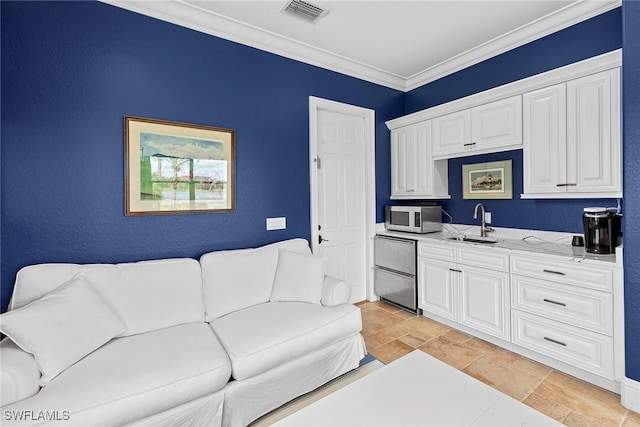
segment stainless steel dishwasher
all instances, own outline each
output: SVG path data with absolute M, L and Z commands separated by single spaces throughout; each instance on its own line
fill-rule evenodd
M 376 235 L 374 246 L 375 272 L 374 277 L 374 291 L 382 300 L 407 309 L 418 314 L 417 299 L 416 258 L 416 240 Z

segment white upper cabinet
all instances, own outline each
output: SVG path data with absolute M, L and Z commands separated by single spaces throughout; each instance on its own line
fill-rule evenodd
M 433 162 L 431 154 L 431 120 L 392 130 L 391 135 L 391 169 L 392 199 L 402 199 L 437 198 L 448 197 L 447 190 L 447 162 Z
M 522 97 L 519 95 L 434 118 L 433 123 L 433 158 L 451 158 L 520 148 L 522 144 Z
M 567 82 L 567 180 L 569 184 L 576 182 L 576 188 L 567 187 L 570 191 L 581 192 L 613 192 L 612 196 L 620 197 L 622 189 L 621 184 L 620 101 L 620 88 L 619 69 L 614 69 Z
M 471 147 L 471 109 L 464 110 L 439 117 L 433 119 L 433 156 L 445 156 L 449 155 L 453 157 L 470 149 Z
M 524 193 L 557 193 L 567 187 L 558 187 L 558 184 L 566 182 L 566 84 L 561 84 L 524 94 L 523 101 L 523 125 L 524 129 L 523 144 Z
M 507 147 L 520 148 L 522 144 L 522 96 L 513 97 L 490 103 L 479 106 L 472 109 L 472 144 L 471 148 L 474 150 L 483 150 L 500 149 L 501 152 Z
M 523 119 L 524 136 L 523 140 L 524 198 L 567 197 L 622 197 L 620 122 L 620 94 L 619 69 L 615 68 L 524 94 Z

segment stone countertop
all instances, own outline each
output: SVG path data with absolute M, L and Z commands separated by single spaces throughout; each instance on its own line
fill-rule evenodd
M 561 256 L 570 261 L 593 263 L 606 262 L 610 267 L 621 266 L 622 255 L 621 251 L 622 247 L 617 248 L 616 254 L 606 255 L 599 255 L 586 252 L 584 247 L 575 247 L 570 244 L 571 239 L 574 234 L 566 233 L 543 232 L 535 230 L 498 229 L 488 237 L 499 240 L 495 243 L 483 243 L 463 242 L 454 239 L 463 236 L 475 238 L 480 238 L 479 227 L 445 224 L 442 232 L 419 234 L 406 232 L 392 231 L 381 229 L 375 234 L 426 242 L 432 242 L 436 241 L 463 247 L 471 245 L 482 248 L 494 250 L 502 250 L 516 254 L 517 252 L 532 253 L 554 256 Z

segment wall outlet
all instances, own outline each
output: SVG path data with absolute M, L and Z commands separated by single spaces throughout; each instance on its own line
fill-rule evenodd
M 279 230 L 286 229 L 286 217 L 277 217 L 275 218 L 267 218 L 266 221 L 266 230 Z
M 491 212 L 485 212 L 484 216 L 486 225 L 487 224 L 491 224 L 492 220 L 492 217 Z

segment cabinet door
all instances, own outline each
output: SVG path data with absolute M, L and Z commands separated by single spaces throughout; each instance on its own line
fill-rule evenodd
M 434 194 L 434 166 L 431 154 L 431 121 L 426 121 L 411 126 L 412 138 L 414 142 L 414 152 L 412 152 L 412 158 L 407 161 L 413 163 L 412 173 L 411 179 L 414 183 L 414 191 L 417 196 L 428 196 Z
M 522 97 L 519 95 L 514 97 L 504 99 L 479 106 L 472 109 L 472 131 L 471 150 L 477 150 L 492 149 L 500 147 L 508 147 L 519 148 L 522 144 Z
M 457 302 L 456 287 L 455 264 L 445 262 L 429 260 L 425 258 L 419 257 L 418 285 L 418 305 L 423 311 L 435 314 L 450 320 L 457 321 Z
M 414 189 L 414 183 L 410 181 L 410 177 L 414 175 L 413 168 L 414 166 L 411 160 L 411 131 L 409 127 L 404 127 L 391 131 L 391 174 L 392 192 L 391 196 L 402 196 L 410 194 Z
M 461 153 L 471 148 L 471 113 L 469 109 L 468 109 L 438 117 L 433 119 L 433 156 L 443 156 Z
M 567 151 L 568 155 L 567 170 L 567 181 L 575 186 L 567 187 L 570 192 L 622 192 L 621 184 L 620 97 L 619 69 L 613 69 L 567 82 Z
M 391 163 L 392 197 L 416 198 L 433 195 L 433 184 L 434 165 L 431 156 L 431 120 L 392 130 L 391 135 Z
M 460 308 L 459 323 L 502 339 L 510 340 L 510 321 L 509 278 L 508 273 L 496 272 L 474 267 L 460 266 L 461 273 L 460 288 Z
M 564 83 L 524 94 L 523 99 L 523 149 L 524 193 L 550 193 L 565 192 L 567 180 L 566 175 L 566 85 Z

